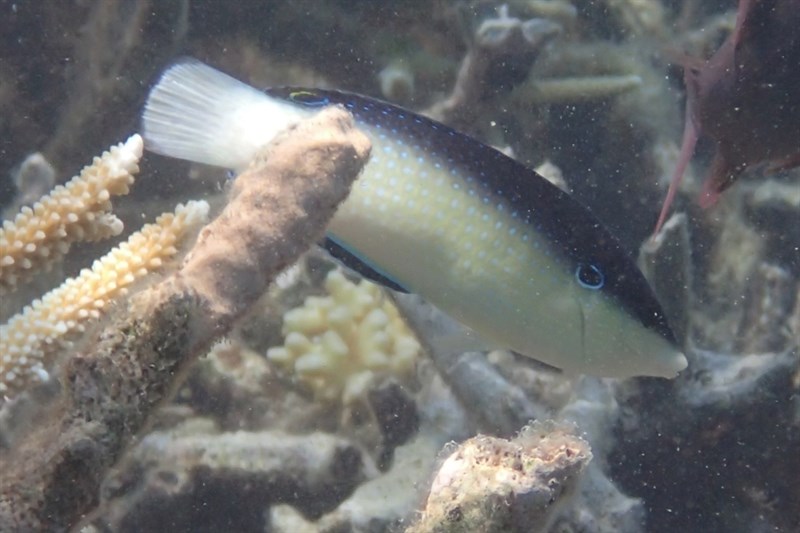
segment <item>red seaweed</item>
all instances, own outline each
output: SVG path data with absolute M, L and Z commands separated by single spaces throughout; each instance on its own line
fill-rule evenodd
M 660 231 L 700 135 L 710 138 L 716 144 L 716 151 L 698 201 L 702 208 L 713 206 L 721 194 L 748 168 L 765 163 L 769 172 L 800 166 L 800 41 L 800 0 L 739 0 L 735 30 L 709 60 L 690 59 L 684 62 L 684 79 L 687 93 L 686 118 L 681 152 L 654 232 Z

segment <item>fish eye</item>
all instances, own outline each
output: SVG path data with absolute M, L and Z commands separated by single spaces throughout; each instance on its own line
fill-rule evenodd
M 575 272 L 575 276 L 578 283 L 581 287 L 593 290 L 597 290 L 603 287 L 605 281 L 605 277 L 599 268 L 592 264 L 579 264 Z
M 294 91 L 289 94 L 289 98 L 294 102 L 307 106 L 316 107 L 327 105 L 330 101 L 327 97 L 311 91 Z

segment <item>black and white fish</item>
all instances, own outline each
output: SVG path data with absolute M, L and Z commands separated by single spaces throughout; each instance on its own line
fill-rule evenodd
M 371 158 L 328 228 L 329 247 L 338 255 L 357 260 L 375 278 L 396 289 L 417 293 L 476 332 L 485 342 L 520 353 L 571 372 L 613 377 L 648 376 L 674 377 L 687 365 L 650 286 L 615 237 L 582 205 L 525 166 L 470 137 L 423 116 L 368 97 L 331 90 L 284 88 L 257 90 L 197 61 L 182 61 L 169 68 L 151 91 L 142 117 L 146 149 L 165 155 L 240 170 L 279 132 L 328 105 L 341 105 L 353 114 L 358 125 L 373 141 Z

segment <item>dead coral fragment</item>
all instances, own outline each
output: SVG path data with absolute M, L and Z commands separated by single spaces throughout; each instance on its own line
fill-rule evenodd
M 515 92 L 513 97 L 518 106 L 529 106 L 545 104 L 560 104 L 591 101 L 613 97 L 640 88 L 643 82 L 641 77 L 636 75 L 606 75 L 604 76 L 592 76 L 565 78 L 557 78 L 532 81 L 519 87 Z
M 265 512 L 272 502 L 291 502 L 307 515 L 314 516 L 332 510 L 367 477 L 369 464 L 356 445 L 339 437 L 322 433 L 299 436 L 274 431 L 215 433 L 194 432 L 202 427 L 187 424 L 176 431 L 151 433 L 135 447 L 119 475 L 110 485 L 127 491 L 106 503 L 110 511 L 109 522 L 113 531 L 159 531 L 164 523 L 179 531 L 263 531 L 267 528 Z M 209 494 L 224 494 L 229 506 L 219 501 L 212 514 L 206 511 Z
M 12 180 L 17 190 L 17 194 L 10 205 L 5 208 L 0 218 L 5 219 L 13 217 L 21 210 L 22 206 L 33 205 L 55 187 L 57 178 L 55 169 L 40 152 L 35 152 L 26 157 L 12 176 Z
M 608 9 L 621 28 L 626 34 L 638 36 L 662 36 L 666 27 L 664 7 L 659 0 L 605 0 Z
M 318 398 L 328 401 L 342 400 L 345 406 L 363 395 L 378 372 L 399 376 L 409 375 L 413 368 L 421 346 L 403 321 L 394 305 L 384 297 L 377 285 L 364 280 L 357 285 L 347 280 L 341 272 L 334 270 L 327 275 L 325 285 L 330 297 L 309 297 L 303 306 L 289 311 L 284 317 L 285 345 L 268 350 L 268 358 L 294 372 L 299 382 L 308 385 Z
M 185 234 L 206 220 L 209 207 L 203 200 L 177 206 L 175 212 L 162 215 L 152 224 L 147 225 L 93 264 L 91 269 L 84 269 L 77 277 L 69 279 L 60 286 L 34 302 L 0 328 L 0 395 L 8 397 L 19 392 L 32 382 L 48 379 L 46 367 L 50 365 L 55 343 L 68 334 L 82 331 L 86 320 L 99 318 L 101 310 L 114 299 L 124 294 L 127 286 L 158 267 L 177 252 L 176 245 Z
M 47 268 L 66 254 L 72 243 L 80 241 L 94 241 L 117 235 L 123 230 L 122 222 L 111 213 L 110 197 L 127 193 L 134 179 L 133 175 L 138 172 L 138 162 L 142 154 L 143 142 L 139 135 L 133 135 L 124 143 L 118 144 L 98 157 L 77 176 L 64 185 L 56 187 L 53 191 L 30 207 L 24 206 L 13 221 L 5 221 L 0 232 L 0 294 L 14 289 L 18 282 L 26 280 L 38 270 Z
M 512 441 L 486 436 L 477 436 L 462 443 L 442 464 L 434 480 L 420 521 L 410 529 L 407 533 L 448 532 L 533 532 L 546 530 L 556 503 L 576 485 L 581 473 L 592 457 L 588 444 L 565 428 L 551 423 L 535 423 L 525 429 Z
M 531 66 L 547 44 L 561 32 L 561 25 L 548 20 L 536 18 L 524 21 L 509 15 L 507 5 L 499 7 L 497 17 L 483 21 L 476 30 L 467 55 L 462 62 L 452 94 L 426 111 L 431 118 L 453 125 L 459 125 L 473 121 L 479 103 L 498 93 L 506 92 L 526 79 Z

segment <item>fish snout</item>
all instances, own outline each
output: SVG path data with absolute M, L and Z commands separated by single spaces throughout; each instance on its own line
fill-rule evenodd
M 580 296 L 581 330 L 584 358 L 584 366 L 590 374 L 602 377 L 627 378 L 638 376 L 646 376 L 672 378 L 687 367 L 686 357 L 673 343 L 657 331 L 644 325 L 637 317 L 630 314 L 612 299 L 601 293 Z

